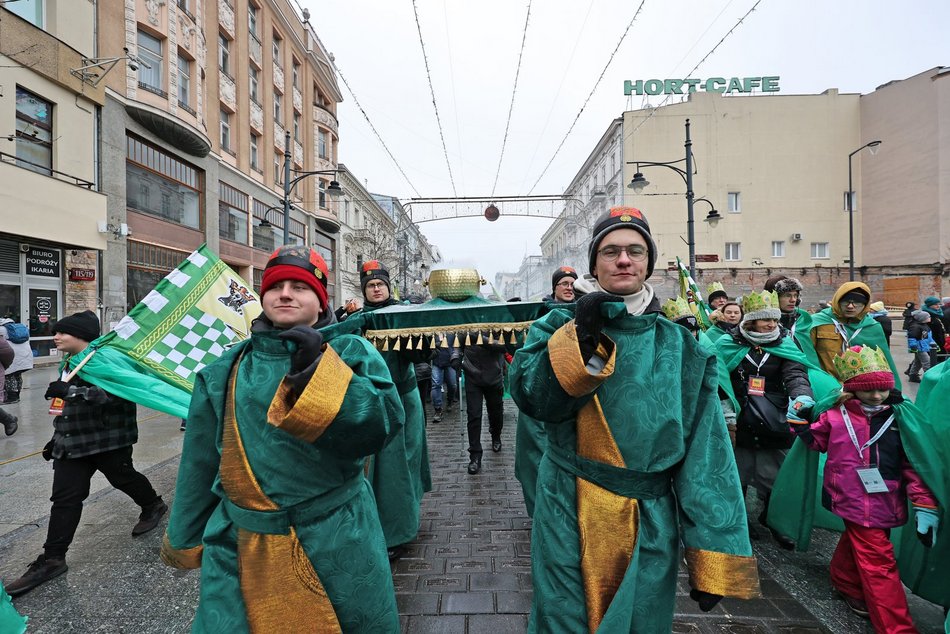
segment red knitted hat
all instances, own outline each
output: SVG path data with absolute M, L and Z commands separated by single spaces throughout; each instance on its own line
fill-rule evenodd
M 326 311 L 328 303 L 328 295 L 327 286 L 328 268 L 323 258 L 315 251 L 304 246 L 292 245 L 284 245 L 273 252 L 265 267 L 262 279 L 261 290 L 263 294 L 274 285 L 280 282 L 288 280 L 303 282 L 312 288 L 318 297 L 322 310 Z
M 892 390 L 895 386 L 895 380 L 892 372 L 878 371 L 874 371 L 859 375 L 845 382 L 843 385 L 845 391 L 853 393 L 857 391 L 886 390 Z
M 834 358 L 834 365 L 839 377 L 844 380 L 843 385 L 844 390 L 848 392 L 880 390 L 892 390 L 895 386 L 895 380 L 885 355 L 880 349 L 864 346 L 853 346 Z

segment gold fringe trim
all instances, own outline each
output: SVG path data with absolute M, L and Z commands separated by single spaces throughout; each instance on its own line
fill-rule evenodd
M 517 345 L 534 322 L 532 321 L 505 323 L 474 323 L 446 326 L 436 328 L 427 326 L 385 330 L 367 330 L 364 335 L 379 351 L 419 350 L 436 348 L 435 336 L 441 337 L 441 347 L 449 348 L 448 335 L 457 335 L 454 339 L 454 347 L 489 343 L 505 344 L 506 334 L 509 345 Z
M 743 556 L 699 549 L 687 548 L 685 554 L 691 587 L 708 593 L 744 599 L 760 597 L 760 589 L 755 556 Z

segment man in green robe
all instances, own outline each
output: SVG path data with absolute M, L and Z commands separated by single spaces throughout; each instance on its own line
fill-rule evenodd
M 425 426 L 425 416 L 417 385 L 414 364 L 429 361 L 433 353 L 427 348 L 423 350 L 390 350 L 382 354 L 399 394 L 405 414 L 403 430 L 391 439 L 388 444 L 367 461 L 367 477 L 372 485 L 390 559 L 395 559 L 404 552 L 405 544 L 415 539 L 420 525 L 420 511 L 423 495 L 432 489 Z M 363 308 L 347 319 L 352 319 L 399 303 L 392 297 L 389 273 L 377 259 L 363 263 L 360 273 L 364 302 Z
M 833 359 L 851 346 L 860 345 L 882 349 L 894 374 L 897 389 L 901 389 L 901 382 L 881 325 L 868 314 L 871 294 L 869 287 L 861 282 L 846 282 L 838 288 L 829 307 L 812 316 L 812 324 L 809 332 L 811 341 L 822 369 L 838 378 Z
M 520 411 L 516 431 L 515 464 L 515 475 L 521 484 L 526 508 L 529 516 L 533 516 L 538 467 L 547 443 L 544 432 L 544 424 Z M 568 266 L 561 266 L 552 275 L 552 295 L 548 298 L 556 305 L 572 304 L 575 300 L 573 285 L 578 279 L 577 270 Z
M 201 594 L 192 632 L 251 632 L 302 631 L 341 632 L 398 631 L 399 623 L 391 574 L 373 495 L 363 473 L 364 458 L 378 451 L 400 430 L 404 411 L 383 359 L 365 339 L 351 335 L 330 336 L 325 343 L 318 329 L 334 319 L 327 307 L 327 266 L 314 250 L 288 244 L 271 254 L 262 276 L 262 316 L 254 321 L 250 338 L 237 344 L 197 375 L 185 436 L 174 502 L 161 553 L 164 563 L 179 568 L 201 568 Z
M 738 474 L 718 397 L 716 361 L 686 329 L 659 317 L 659 304 L 646 280 L 652 272 L 658 253 L 643 213 L 631 207 L 615 207 L 596 222 L 589 251 L 591 277 L 578 280 L 574 288 L 586 293 L 578 300 L 575 319 L 565 310 L 555 309 L 533 324 L 523 348 L 514 355 L 511 385 L 513 399 L 525 413 L 545 423 L 548 446 L 540 464 L 532 536 L 533 607 L 528 630 L 532 632 L 671 632 L 681 543 L 684 547 L 692 598 L 707 612 L 724 596 L 750 598 L 759 595 L 757 571 L 748 536 Z

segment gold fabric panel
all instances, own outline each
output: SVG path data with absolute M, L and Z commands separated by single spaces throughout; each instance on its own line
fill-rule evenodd
M 191 548 L 183 549 L 177 549 L 172 546 L 166 533 L 163 538 L 160 554 L 162 561 L 167 565 L 174 568 L 183 569 L 195 569 L 200 568 L 203 551 L 203 545 L 199 545 Z
M 292 396 L 287 380 L 282 381 L 267 413 L 267 422 L 306 442 L 313 442 L 323 434 L 338 414 L 353 374 L 352 369 L 346 365 L 334 350 L 328 344 L 314 373 L 303 392 L 297 399 L 295 403 L 291 403 Z
M 584 362 L 579 349 L 574 321 L 570 321 L 555 332 L 548 342 L 548 350 L 552 368 L 561 386 L 570 396 L 579 397 L 592 393 L 606 378 L 612 375 L 615 368 L 616 349 L 611 340 L 603 336 L 609 342 L 609 346 L 599 345 L 597 351 L 600 356 L 601 352 L 607 359 L 604 369 L 597 375 L 591 375 Z
M 238 564 L 242 595 L 246 606 L 248 622 L 252 633 L 269 634 L 277 632 L 303 632 L 338 633 L 342 630 L 326 592 L 292 527 L 289 535 L 258 534 L 238 528 Z
M 744 599 L 760 597 L 759 582 L 755 557 L 734 555 L 698 549 L 687 548 L 685 553 L 691 586 L 708 593 Z
M 583 478 L 576 478 L 576 487 L 582 575 L 584 586 L 589 632 L 596 632 L 629 567 L 636 542 L 639 520 L 639 509 L 637 500 L 614 494 Z M 582 457 L 623 468 L 625 463 L 608 426 L 597 396 L 579 412 L 577 419 L 577 453 Z

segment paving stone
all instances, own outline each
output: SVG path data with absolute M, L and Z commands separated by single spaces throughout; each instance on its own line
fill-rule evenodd
M 472 590 L 505 590 L 514 591 L 520 589 L 519 579 L 517 574 L 507 573 L 489 573 L 472 573 L 470 576 L 470 585 Z
M 440 615 L 438 616 L 410 616 L 407 629 L 412 634 L 436 634 L 459 633 L 465 632 L 465 616 L 457 615 Z
M 469 617 L 468 622 L 468 634 L 523 634 L 527 627 L 527 617 L 523 615 L 479 615 Z
M 396 598 L 397 606 L 400 614 L 406 616 L 424 614 L 439 614 L 440 593 L 397 593 Z
M 441 614 L 490 614 L 495 612 L 495 608 L 494 595 L 489 592 L 465 592 L 461 593 L 447 593 L 442 595 L 441 610 Z
M 496 599 L 497 613 L 503 613 L 528 614 L 531 608 L 532 596 L 530 592 L 495 592 Z

